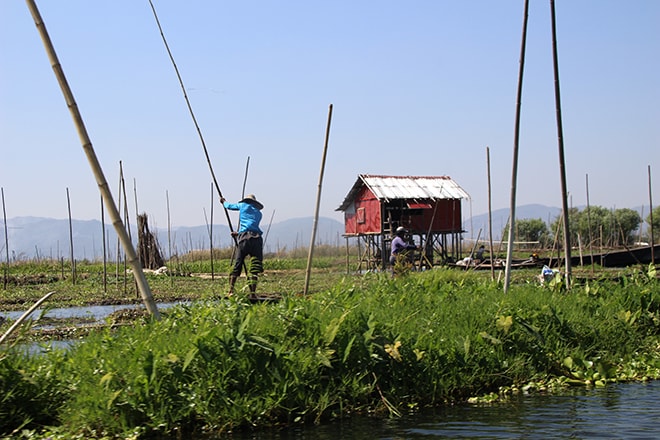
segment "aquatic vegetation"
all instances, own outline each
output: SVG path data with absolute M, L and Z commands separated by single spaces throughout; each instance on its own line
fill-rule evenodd
M 86 437 L 166 435 L 229 431 L 246 427 L 264 427 L 316 422 L 355 413 L 396 416 L 402 412 L 453 401 L 493 402 L 517 392 L 542 392 L 566 386 L 604 386 L 613 381 L 654 379 L 660 377 L 660 283 L 647 272 L 577 284 L 569 291 L 531 282 L 517 282 L 506 295 L 497 282 L 471 272 L 439 269 L 396 277 L 380 272 L 357 277 L 332 273 L 325 289 L 306 296 L 287 290 L 279 302 L 252 304 L 240 295 L 228 299 L 206 298 L 170 309 L 159 322 L 144 319 L 134 325 L 94 332 L 68 351 L 53 350 L 37 356 L 9 348 L 2 353 L 0 387 L 8 405 L 18 405 L 13 418 L 1 417 L 0 429 L 5 435 L 22 428 L 35 430 L 44 425 Z M 19 406 L 18 398 L 39 404 Z

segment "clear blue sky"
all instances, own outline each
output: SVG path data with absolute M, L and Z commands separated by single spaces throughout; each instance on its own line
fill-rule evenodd
M 464 216 L 488 212 L 486 147 L 490 148 L 493 209 L 509 207 L 515 107 L 524 1 L 280 1 L 154 1 L 155 6 L 203 134 L 223 194 L 232 201 L 240 199 L 247 157 L 250 161 L 246 193 L 255 193 L 274 222 L 314 215 L 328 108 L 333 103 L 334 110 L 319 214 L 341 220 L 337 209 L 360 173 L 452 176 L 473 198 L 464 204 Z M 212 182 L 201 144 L 147 0 L 37 0 L 38 5 L 116 200 L 121 160 L 132 212 L 136 203 L 159 228 L 167 225 L 167 193 L 173 226 L 204 224 L 210 212 Z M 568 187 L 572 206 L 585 205 L 588 174 L 590 204 L 614 208 L 648 205 L 648 165 L 653 173 L 654 206 L 660 205 L 660 0 L 558 0 L 556 4 L 560 78 Z M 70 191 L 72 216 L 78 219 L 100 219 L 99 192 L 25 1 L 3 0 L 0 6 L 0 186 L 4 189 L 7 216 L 67 217 L 66 188 Z M 530 8 L 522 110 L 517 204 L 561 205 L 550 28 L 550 1 L 533 1 Z M 214 223 L 226 223 L 220 207 L 215 204 Z

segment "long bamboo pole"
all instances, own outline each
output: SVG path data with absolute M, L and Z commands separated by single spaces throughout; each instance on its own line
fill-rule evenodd
M 264 249 L 268 238 L 269 232 L 271 228 L 272 222 L 275 214 L 275 210 L 272 211 L 271 215 L 267 229 L 264 235 L 263 245 Z
M 101 194 L 100 199 L 100 208 L 102 231 L 102 236 L 103 244 L 102 248 L 103 256 L 102 254 L 103 268 L 103 284 L 104 294 L 108 293 L 107 292 L 107 252 L 106 239 L 105 220 L 105 216 L 103 204 L 103 197 Z
M 8 337 L 19 327 L 24 320 L 28 317 L 45 301 L 52 295 L 56 292 L 52 291 L 45 295 L 34 304 L 25 312 L 21 316 L 20 318 L 15 321 L 12 325 L 0 338 L 0 344 L 2 344 L 6 339 Z
M 128 239 L 132 244 L 132 237 L 131 233 L 129 212 L 127 199 L 127 195 L 125 181 L 123 173 L 123 168 L 120 160 L 120 166 L 121 188 L 119 195 L 120 198 L 123 199 L 123 219 L 126 230 L 127 230 Z M 127 278 L 123 275 L 123 282 L 124 294 L 128 293 L 127 292 L 127 287 L 128 283 Z M 127 273 L 127 262 L 125 258 L 123 273 Z M 138 264 L 140 261 L 138 252 L 137 257 Z M 121 214 L 121 209 L 119 211 Z M 137 218 L 137 212 L 136 215 Z
M 242 189 L 241 198 L 242 200 L 245 196 L 245 190 L 248 174 L 250 158 L 250 156 L 248 156 L 247 159 L 245 169 L 243 184 Z
M 494 269 L 494 251 L 493 238 L 492 219 L 491 188 L 491 177 L 490 154 L 489 147 L 486 147 L 487 165 L 488 196 L 488 214 L 489 236 L 490 253 L 491 271 L 491 280 L 495 280 Z
M 311 269 L 313 254 L 318 222 L 320 203 L 323 179 L 326 159 L 329 139 L 333 106 L 331 103 L 329 106 L 323 154 L 320 171 L 318 186 L 315 212 L 308 256 L 306 271 L 304 295 L 307 295 L 309 287 Z
M 433 264 L 428 259 L 426 255 L 426 250 L 429 246 L 429 240 L 430 242 L 433 227 L 437 211 L 438 204 L 438 200 L 433 200 L 434 204 L 434 208 L 430 223 L 426 233 L 426 240 L 423 240 L 423 237 L 420 237 L 420 256 L 418 265 L 420 272 L 424 260 L 426 259 L 429 265 L 429 269 L 431 269 Z M 431 249 L 433 245 L 433 241 L 431 241 Z
M 169 198 L 169 194 L 166 189 L 166 198 L 167 220 L 167 226 L 168 248 L 168 263 L 171 263 L 172 257 L 172 248 L 171 225 L 171 218 Z M 170 285 L 173 286 L 174 282 L 174 278 L 172 275 L 170 278 Z
M 77 129 L 81 143 L 102 195 L 116 231 L 120 238 L 130 263 L 144 303 L 147 309 L 155 319 L 159 319 L 160 315 L 151 291 L 138 260 L 135 251 L 124 226 L 101 167 L 94 150 L 78 107 L 67 81 L 44 23 L 34 0 L 26 0 L 27 4 L 43 42 L 53 69 Z
M 6 263 L 4 270 L 3 285 L 3 289 L 6 290 L 8 282 L 9 258 L 8 233 L 7 221 L 5 200 L 4 195 L 4 189 L 0 187 L 0 191 L 2 198 L 3 217 L 5 238 Z
M 215 280 L 214 263 L 214 257 L 213 252 L 214 254 L 213 239 L 213 231 L 214 209 L 214 205 L 213 188 L 211 185 L 210 209 L 210 223 L 209 230 L 210 252 L 211 276 L 211 281 Z
M 649 192 L 650 214 L 650 218 L 649 216 L 650 224 L 651 254 L 651 258 L 652 264 L 655 264 L 654 246 L 655 244 L 654 236 L 653 215 L 652 189 L 651 180 L 651 168 L 648 164 L 648 180 Z
M 70 250 L 71 267 L 72 283 L 74 286 L 76 283 L 76 273 L 75 266 L 74 247 L 72 226 L 72 222 L 71 209 L 69 189 L 67 187 L 66 189 L 68 213 L 69 232 Z
M 514 135 L 514 147 L 512 169 L 512 175 L 510 201 L 510 219 L 508 239 L 507 254 L 505 270 L 504 291 L 506 294 L 509 289 L 511 274 L 511 269 L 513 246 L 514 236 L 515 214 L 517 182 L 518 155 L 519 147 L 520 118 L 525 55 L 528 15 L 528 8 L 529 0 L 525 0 L 524 4 L 523 23 L 520 54 L 518 81 L 516 104 L 516 109 Z
M 149 0 L 150 5 L 157 25 L 163 42 L 174 69 L 184 96 L 188 109 L 199 136 L 214 185 L 220 198 L 224 198 L 214 172 L 206 144 L 189 99 L 187 95 L 185 86 L 174 58 L 166 39 L 153 2 Z M 230 232 L 233 232 L 232 222 L 228 210 L 223 206 Z M 237 238 L 234 237 L 235 244 L 237 245 Z
M 121 242 L 121 238 L 117 235 L 116 250 L 115 278 L 115 286 L 118 291 L 119 289 L 119 284 L 120 276 L 119 278 L 120 264 L 122 263 Z M 122 171 L 121 160 L 119 162 L 119 171 L 118 194 L 119 194 L 118 201 L 118 212 L 121 212 L 122 208 L 122 200 L 121 196 L 122 184 L 123 176 L 121 175 Z
M 589 188 L 588 173 L 586 176 L 586 191 L 587 211 L 588 233 L 589 233 L 588 237 L 589 241 L 589 249 L 591 264 L 591 272 L 593 276 L 595 270 L 594 263 L 593 248 L 592 246 L 593 240 L 591 228 L 590 205 L 589 192 Z
M 571 288 L 571 244 L 568 203 L 568 196 L 566 178 L 566 171 L 563 136 L 559 75 L 556 28 L 556 20 L 554 0 L 550 0 L 551 12 L 553 64 L 555 92 L 557 129 L 560 169 L 561 188 L 563 212 L 565 267 L 565 277 L 567 290 Z

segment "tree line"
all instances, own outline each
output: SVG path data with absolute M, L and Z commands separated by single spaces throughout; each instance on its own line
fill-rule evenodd
M 610 247 L 626 246 L 639 242 L 650 243 L 650 227 L 654 228 L 654 242 L 660 241 L 660 207 L 656 207 L 644 220 L 648 227 L 642 232 L 643 219 L 637 211 L 628 208 L 614 209 L 609 209 L 599 206 L 593 206 L 585 209 L 569 208 L 569 225 L 571 243 L 577 244 Z M 540 246 L 546 248 L 563 242 L 564 235 L 562 217 L 558 216 L 549 225 L 540 218 L 534 219 L 521 219 L 515 221 L 515 233 L 516 241 L 538 242 Z M 503 236 L 508 236 L 508 224 L 504 230 Z

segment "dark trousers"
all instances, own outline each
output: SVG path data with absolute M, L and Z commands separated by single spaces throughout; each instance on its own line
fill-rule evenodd
M 261 235 L 246 233 L 240 235 L 238 239 L 238 254 L 234 265 L 230 274 L 232 276 L 240 276 L 246 257 L 250 256 L 251 258 L 249 270 L 250 274 L 255 276 L 263 272 L 263 239 Z

